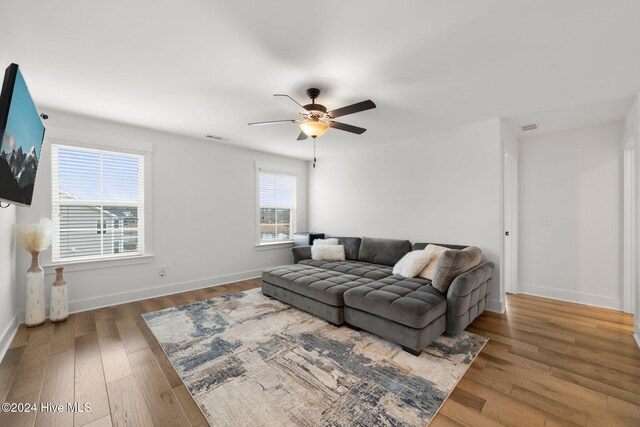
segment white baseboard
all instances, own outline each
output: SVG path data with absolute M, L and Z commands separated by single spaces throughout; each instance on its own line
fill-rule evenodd
M 489 300 L 487 304 L 486 310 L 497 313 L 502 314 L 505 312 L 505 305 L 504 301 L 493 300 Z
M 622 310 L 622 301 L 618 298 L 578 292 L 551 288 L 547 287 L 521 283 L 518 287 L 519 293 L 548 298 L 564 301 L 617 310 Z
M 633 336 L 639 348 L 640 348 L 640 336 L 638 330 L 638 328 L 636 328 L 636 332 L 634 332 Z
M 74 313 L 142 300 L 146 299 L 153 298 L 194 290 L 231 283 L 244 280 L 260 277 L 264 268 L 225 275 L 216 276 L 208 278 L 160 286 L 134 290 L 126 292 L 105 295 L 79 300 L 69 301 L 69 309 L 70 313 Z M 24 322 L 24 309 L 17 314 L 19 324 Z M 49 307 L 46 307 L 46 312 L 49 313 Z
M 19 320 L 21 313 L 16 313 L 12 320 L 7 326 L 0 336 L 0 362 L 2 362 L 17 331 L 20 323 Z M 24 315 L 22 312 L 22 316 Z

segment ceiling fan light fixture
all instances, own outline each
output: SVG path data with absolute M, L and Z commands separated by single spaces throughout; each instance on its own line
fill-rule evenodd
M 317 120 L 309 120 L 302 123 L 299 126 L 302 132 L 308 136 L 313 137 L 318 137 L 325 133 L 329 127 L 329 123 L 322 122 L 316 119 Z

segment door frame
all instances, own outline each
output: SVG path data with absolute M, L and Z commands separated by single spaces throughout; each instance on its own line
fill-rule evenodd
M 633 136 L 624 144 L 624 155 L 623 212 L 623 281 L 623 311 L 626 313 L 634 314 L 635 308 L 635 299 L 637 275 L 637 243 L 636 234 L 638 225 L 636 192 L 637 188 L 637 168 L 636 155 L 637 145 L 635 136 Z
M 504 291 L 507 293 L 516 294 L 519 292 L 518 285 L 518 157 L 506 151 L 505 150 L 503 162 L 503 187 L 503 208 L 504 226 L 502 239 L 504 243 Z M 509 232 L 508 237 L 505 232 Z

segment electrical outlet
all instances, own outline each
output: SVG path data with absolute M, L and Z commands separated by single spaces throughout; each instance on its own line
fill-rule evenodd
M 167 273 L 167 267 L 165 266 L 161 266 L 159 272 L 160 277 L 165 277 Z
M 543 216 L 542 219 L 542 224 L 545 225 L 550 225 L 550 217 L 546 216 Z

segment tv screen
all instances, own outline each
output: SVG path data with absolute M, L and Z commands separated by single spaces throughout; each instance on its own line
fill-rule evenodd
M 17 64 L 12 64 L 6 69 L 0 99 L 0 153 L 0 200 L 26 206 L 31 206 L 33 192 L 40 158 L 45 129 L 44 125 L 28 90 L 23 77 Z

